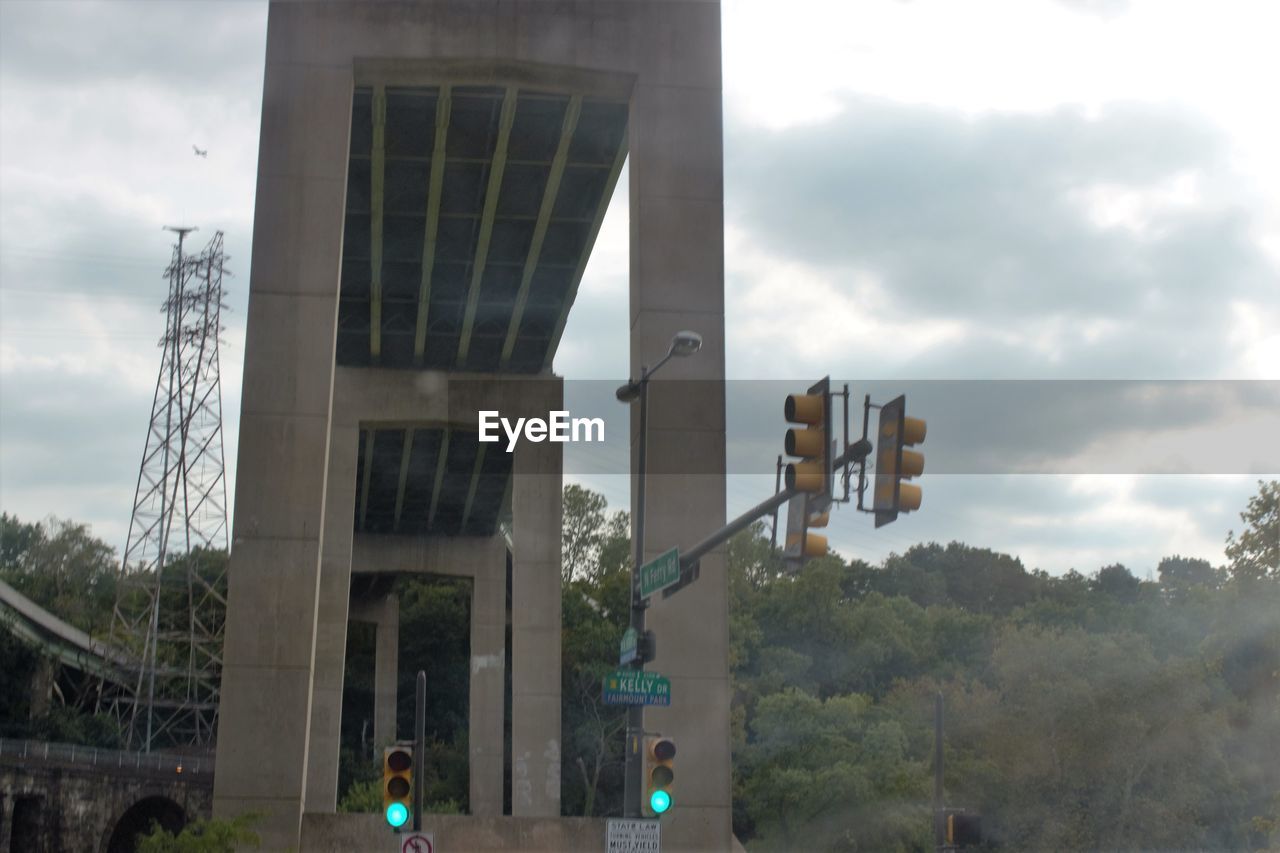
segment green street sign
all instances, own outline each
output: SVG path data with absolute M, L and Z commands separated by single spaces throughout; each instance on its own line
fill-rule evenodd
M 679 553 L 677 548 L 673 548 L 648 563 L 641 566 L 638 573 L 639 577 L 640 598 L 646 598 L 678 582 L 680 577 L 680 570 Z
M 603 700 L 605 704 L 620 705 L 647 705 L 670 706 L 671 690 L 669 679 L 656 673 L 636 670 L 616 670 L 604 677 L 603 690 Z
M 619 665 L 626 665 L 638 658 L 638 634 L 634 628 L 628 627 L 623 636 L 620 645 L 620 654 Z

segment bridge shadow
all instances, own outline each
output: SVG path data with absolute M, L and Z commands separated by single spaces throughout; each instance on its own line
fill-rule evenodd
M 149 831 L 154 823 L 167 831 L 176 834 L 187 824 L 187 817 L 183 808 L 171 799 L 163 796 L 150 796 L 138 801 L 123 812 L 110 828 L 110 835 L 103 849 L 105 853 L 134 853 L 138 845 L 138 836 Z

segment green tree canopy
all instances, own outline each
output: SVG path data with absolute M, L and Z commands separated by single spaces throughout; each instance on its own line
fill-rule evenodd
M 1226 551 L 1229 562 L 1229 569 L 1234 577 L 1241 579 L 1280 578 L 1280 481 L 1259 482 L 1259 492 L 1249 500 L 1247 508 L 1240 516 L 1245 525 L 1239 537 L 1232 531 L 1228 533 Z

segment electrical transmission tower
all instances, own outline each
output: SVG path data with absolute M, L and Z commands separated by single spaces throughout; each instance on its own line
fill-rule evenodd
M 219 231 L 199 255 L 184 255 L 184 239 L 195 228 L 168 228 L 179 235 L 168 270 L 169 292 L 163 306 L 167 316 L 160 367 L 119 580 L 111 630 L 112 643 L 129 654 L 137 667 L 104 698 L 119 722 L 127 748 L 149 751 L 155 746 L 209 746 L 215 735 L 225 607 L 225 556 L 214 552 L 228 545 L 219 362 L 224 263 L 223 234 Z

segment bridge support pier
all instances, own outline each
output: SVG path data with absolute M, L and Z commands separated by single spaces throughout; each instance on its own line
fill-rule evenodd
M 375 624 L 375 660 L 374 683 L 373 740 L 376 760 L 382 748 L 397 740 L 397 720 L 399 649 L 399 598 L 393 593 L 376 599 L 351 602 L 350 621 Z M 322 752 L 326 755 L 339 749 L 337 741 L 316 744 L 317 756 Z M 308 803 L 308 811 L 322 811 Z
M 651 388 L 647 554 L 697 540 L 724 521 L 724 374 L 720 7 L 716 0 L 605 0 L 569 3 L 464 4 L 425 0 L 414 3 L 272 3 L 269 10 L 263 109 L 216 781 L 215 812 L 267 811 L 261 834 L 267 851 L 299 846 L 311 761 L 330 761 L 321 730 L 331 730 L 336 637 L 346 635 L 335 590 L 350 579 L 326 574 L 327 557 L 344 560 L 339 521 L 350 523 L 351 443 L 363 419 L 394 425 L 440 423 L 475 428 L 476 401 L 493 388 L 505 416 L 545 397 L 510 391 L 512 375 L 480 372 L 468 403 L 440 406 L 456 373 L 433 375 L 418 362 L 380 371 L 379 329 L 392 330 L 391 278 L 378 279 L 391 248 L 381 206 L 347 190 L 380 194 L 387 160 L 387 90 L 399 86 L 498 86 L 569 92 L 584 108 L 605 87 L 628 104 L 626 137 L 630 160 L 630 315 L 632 371 L 663 354 L 674 331 L 693 328 L 705 341 L 700 357 L 675 363 Z M 559 447 L 548 443 L 516 454 L 513 506 L 513 812 L 530 818 L 558 816 L 560 775 Z M 713 554 L 703 561 L 701 581 L 650 611 L 650 624 L 662 637 L 657 667 L 672 677 L 676 704 L 651 718 L 682 747 L 681 806 L 664 825 L 664 847 L 675 851 L 730 849 L 727 591 L 722 558 Z M 545 381 L 578 284 L 560 281 L 558 316 L 526 317 L 510 328 L 547 346 L 536 381 Z M 335 368 L 339 341 L 351 327 L 338 328 L 340 297 L 368 311 L 370 368 Z M 370 177 L 349 181 L 355 79 L 370 62 L 379 63 L 361 167 Z M 477 296 L 490 285 L 477 247 L 455 370 L 478 370 L 465 345 L 483 313 L 506 310 Z M 493 162 L 505 159 L 521 116 L 503 106 Z M 364 302 L 342 287 L 346 231 L 352 235 L 355 288 L 365 289 Z M 451 345 L 448 314 L 432 309 L 429 345 Z M 369 400 L 392 388 L 379 413 L 345 407 L 344 395 Z M 487 716 L 472 738 L 492 750 L 494 725 Z M 694 400 L 674 379 L 706 380 Z M 604 167 L 620 169 L 624 151 L 614 143 Z M 325 786 L 310 801 L 327 811 L 334 800 Z M 574 232 L 558 250 L 595 237 Z M 564 136 L 567 162 L 582 148 Z M 473 790 L 473 809 L 494 800 Z

